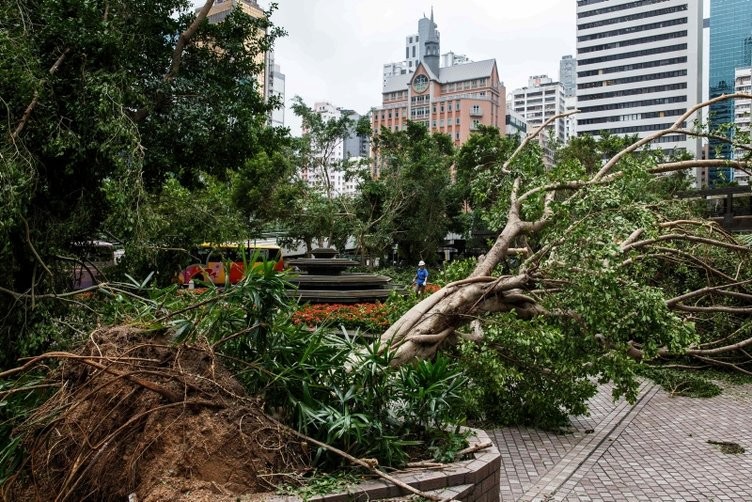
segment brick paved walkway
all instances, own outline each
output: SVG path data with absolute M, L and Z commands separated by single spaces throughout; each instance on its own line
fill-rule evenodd
M 691 501 L 752 500 L 752 385 L 728 387 L 721 396 L 709 399 L 674 398 L 653 384 L 645 384 L 635 405 L 610 401 L 611 386 L 604 386 L 590 402 L 591 417 L 577 417 L 572 422 L 574 433 L 556 434 L 520 427 L 488 431 L 499 447 L 502 458 L 501 477 L 501 501 L 625 501 L 642 500 Z M 741 455 L 723 454 L 717 446 L 708 444 L 707 440 L 736 442 L 747 450 Z

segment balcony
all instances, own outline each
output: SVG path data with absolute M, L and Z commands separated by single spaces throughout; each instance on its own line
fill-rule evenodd
M 469 115 L 472 117 L 482 117 L 483 115 L 483 111 L 480 109 L 471 108 Z

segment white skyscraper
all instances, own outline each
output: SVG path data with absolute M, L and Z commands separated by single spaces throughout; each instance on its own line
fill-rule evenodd
M 734 99 L 734 123 L 738 132 L 752 133 L 752 100 L 746 99 Z M 735 93 L 741 93 L 752 94 L 752 67 L 737 67 L 735 70 Z M 744 170 L 736 169 L 734 176 L 734 180 L 743 185 L 749 184 L 750 175 Z M 742 159 L 749 151 L 739 147 L 734 153 L 735 158 Z
M 529 76 L 527 87 L 516 89 L 512 92 L 513 110 L 525 118 L 529 132 L 534 130 L 551 117 L 561 114 L 565 111 L 565 103 L 564 88 L 560 82 L 554 81 L 546 75 Z M 567 140 L 567 134 L 566 119 L 559 118 L 547 127 L 547 132 L 538 136 L 544 151 L 544 161 L 547 165 L 551 165 L 553 161 L 553 151 L 550 140 L 563 143 Z
M 326 169 L 306 168 L 301 174 L 303 179 L 310 185 L 316 187 L 330 187 L 333 195 L 351 195 L 357 193 L 357 182 L 352 179 L 347 179 L 343 167 L 343 160 L 345 160 L 345 148 L 347 137 L 339 138 L 334 144 L 329 145 L 329 150 L 311 152 L 320 161 L 315 164 Z M 312 110 L 321 116 L 324 122 L 341 119 L 343 111 L 329 102 L 315 102 Z M 325 176 L 329 176 L 327 184 Z M 348 115 L 354 112 L 347 111 Z
M 577 106 L 581 111 L 577 118 L 577 135 L 598 134 L 603 131 L 619 135 L 636 134 L 642 137 L 668 127 L 690 107 L 702 100 L 702 0 L 673 0 L 651 1 L 617 0 L 577 0 Z M 668 150 L 685 150 L 695 156 L 699 156 L 699 139 L 678 132 L 664 137 L 653 146 Z M 693 126 L 691 117 L 685 125 L 689 129 Z

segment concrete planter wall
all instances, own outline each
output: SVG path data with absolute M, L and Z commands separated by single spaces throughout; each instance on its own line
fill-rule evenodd
M 473 458 L 448 465 L 442 468 L 425 469 L 393 474 L 398 479 L 421 491 L 431 493 L 447 499 L 451 498 L 465 502 L 498 502 L 500 498 L 500 456 L 496 445 L 490 447 L 472 454 Z M 410 495 L 406 490 L 381 479 L 362 483 L 351 487 L 345 492 L 324 495 L 310 498 L 311 502 L 334 502 L 367 501 L 400 497 Z M 490 438 L 483 430 L 471 429 L 472 434 L 469 439 L 469 445 L 491 442 Z M 295 497 L 275 497 L 271 500 L 278 502 L 289 502 L 301 500 Z

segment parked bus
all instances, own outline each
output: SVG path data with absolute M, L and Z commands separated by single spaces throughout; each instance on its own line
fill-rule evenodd
M 245 275 L 245 264 L 253 261 L 252 267 L 265 261 L 274 263 L 274 270 L 279 271 L 284 270 L 281 248 L 274 244 L 258 244 L 250 241 L 218 244 L 203 243 L 191 254 L 199 260 L 189 265 L 179 273 L 178 282 L 183 285 L 190 285 L 192 281 L 210 282 L 219 286 L 238 283 Z M 227 274 L 229 270 L 229 282 Z
M 123 254 L 122 249 L 117 248 L 114 244 L 106 241 L 98 240 L 93 240 L 89 241 L 73 243 L 72 247 L 79 260 L 71 269 L 72 288 L 75 290 L 84 289 L 99 283 L 104 279 L 103 272 L 115 266 Z

